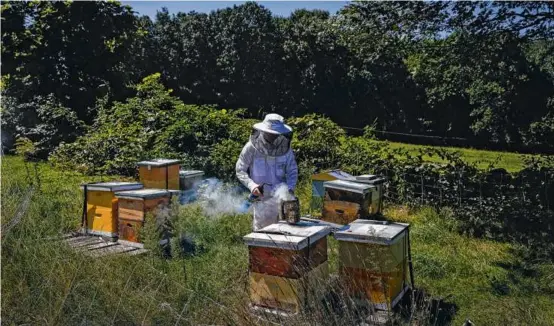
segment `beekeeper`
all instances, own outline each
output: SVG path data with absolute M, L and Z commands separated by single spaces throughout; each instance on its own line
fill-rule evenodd
M 252 133 L 249 140 L 242 150 L 236 165 L 236 175 L 240 182 L 250 190 L 253 195 L 258 196 L 262 199 L 254 204 L 253 230 L 255 231 L 278 221 L 279 217 L 278 208 L 278 199 L 273 195 L 274 189 L 283 184 L 287 185 L 289 192 L 293 193 L 297 184 L 298 174 L 297 164 L 293 153 L 290 147 L 290 143 L 292 136 L 292 128 L 284 123 L 284 118 L 277 114 L 268 114 L 262 122 L 254 124 Z

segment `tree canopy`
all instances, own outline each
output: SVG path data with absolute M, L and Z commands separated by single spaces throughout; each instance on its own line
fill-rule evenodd
M 154 21 L 117 2 L 3 2 L 2 7 L 2 142 L 8 146 L 16 136 L 25 136 L 42 144 L 45 156 L 61 142 L 71 142 L 93 124 L 99 113 L 99 103 L 122 101 L 137 94 L 131 86 L 150 74 L 159 73 L 161 82 L 186 104 L 211 105 L 230 109 L 245 108 L 248 116 L 258 118 L 269 112 L 277 112 L 289 117 L 314 113 L 326 115 L 341 126 L 360 128 L 373 124 L 384 132 L 465 138 L 467 145 L 519 149 L 527 147 L 550 152 L 554 147 L 554 4 L 550 2 L 351 2 L 335 14 L 319 10 L 297 10 L 288 17 L 277 17 L 261 5 L 253 2 L 214 11 L 208 14 L 194 12 L 171 14 L 165 9 L 159 11 Z

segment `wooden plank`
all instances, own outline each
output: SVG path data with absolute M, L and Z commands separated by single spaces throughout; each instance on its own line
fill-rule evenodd
M 94 251 L 92 250 L 97 250 L 113 246 L 118 245 L 116 242 L 104 242 L 103 240 L 103 242 L 87 246 L 87 247 L 82 248 L 83 250 Z
M 101 239 L 100 237 L 94 236 L 81 236 L 83 237 L 79 237 L 68 239 L 70 240 L 64 241 L 67 243 L 72 247 L 77 246 Z
M 105 242 L 101 239 L 95 238 L 91 238 L 80 242 L 72 244 L 71 247 L 75 249 L 82 247 L 101 243 Z
M 144 253 L 148 252 L 148 250 L 143 248 L 127 247 L 129 248 L 133 248 L 134 250 L 128 252 L 127 254 L 132 256 L 144 254 Z
M 97 250 L 85 252 L 88 255 L 95 258 L 109 256 L 114 255 L 123 254 L 136 250 L 136 248 L 123 246 L 118 244 L 118 245 L 107 247 Z
M 87 239 L 92 238 L 94 237 L 90 236 L 84 235 L 80 235 L 75 237 L 64 239 L 63 240 L 63 241 L 69 244 L 81 242 Z M 95 237 L 93 238 L 97 238 L 99 237 Z

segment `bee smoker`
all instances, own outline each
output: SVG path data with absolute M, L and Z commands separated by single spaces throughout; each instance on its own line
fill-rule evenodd
M 294 197 L 293 199 L 287 200 L 279 200 L 279 220 L 285 220 L 289 224 L 297 224 L 300 220 L 300 207 L 298 198 Z

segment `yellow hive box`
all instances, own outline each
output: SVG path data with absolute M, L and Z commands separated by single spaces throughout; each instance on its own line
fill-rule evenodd
M 301 278 L 295 279 L 270 275 L 259 273 L 250 272 L 250 297 L 253 304 L 264 307 L 276 308 L 285 311 L 295 313 L 299 313 L 308 300 L 316 300 L 322 298 L 324 291 L 318 287 L 323 285 L 329 277 L 328 261 L 325 262 L 314 268 Z
M 377 309 L 384 310 L 390 310 L 398 303 L 407 289 L 406 279 L 409 274 L 407 267 L 408 248 L 407 235 L 409 224 L 395 223 L 359 219 L 350 224 L 347 229 L 335 232 L 334 236 L 339 242 L 339 275 L 342 283 L 349 294 L 356 298 L 368 301 Z
M 118 200 L 114 193 L 119 191 L 140 189 L 143 187 L 141 183 L 123 182 L 102 182 L 100 183 L 91 183 L 80 186 L 84 191 L 84 210 L 83 215 L 87 217 L 83 221 L 83 231 L 87 233 L 113 238 L 118 236 Z
M 179 190 L 180 183 L 179 170 L 180 169 L 179 160 L 163 159 L 154 159 L 156 160 L 138 162 L 137 165 L 139 168 L 139 179 L 145 188 L 160 189 L 166 189 Z

